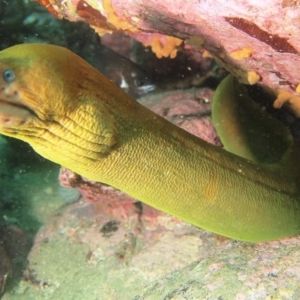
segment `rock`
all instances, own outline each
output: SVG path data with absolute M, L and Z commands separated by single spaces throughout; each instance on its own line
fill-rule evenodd
M 171 299 L 200 299 L 247 300 L 254 299 L 261 300 L 270 299 L 295 300 L 299 298 L 300 289 L 299 285 L 300 275 L 300 255 L 299 251 L 300 239 L 296 237 L 268 243 L 253 244 L 233 241 L 228 241 L 216 247 L 212 253 L 207 253 L 207 256 L 196 261 L 186 267 L 172 273 L 167 276 L 156 281 L 144 292 L 133 298 L 134 300 Z
M 15 225 L 11 225 L 7 222 L 1 219 L 0 222 L 0 297 L 5 289 L 7 282 L 20 277 L 25 267 L 26 258 L 32 245 L 32 239 L 31 235 Z
M 83 21 L 89 23 L 100 35 L 118 30 L 130 34 L 147 45 L 151 46 L 158 57 L 175 57 L 178 51 L 182 49 L 184 39 L 185 47 L 191 47 L 196 51 L 203 47 L 205 55 L 209 54 L 214 56 L 219 64 L 223 66 L 245 83 L 252 84 L 258 83 L 272 89 L 277 97 L 275 107 L 280 108 L 284 102 L 289 102 L 295 111 L 300 115 L 299 100 L 300 84 L 300 76 L 298 69 L 300 62 L 300 43 L 298 35 L 300 25 L 299 20 L 300 8 L 296 1 L 263 1 L 259 2 L 230 0 L 226 1 L 215 0 L 208 3 L 204 1 L 163 1 L 156 0 L 143 2 L 118 0 L 112 1 L 108 0 L 96 1 L 89 0 L 85 1 L 76 0 L 56 1 L 38 0 L 59 18 L 65 17 L 72 21 Z

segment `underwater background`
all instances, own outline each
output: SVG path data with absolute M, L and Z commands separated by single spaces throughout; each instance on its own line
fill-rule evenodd
M 273 242 L 256 244 L 235 241 L 198 228 L 148 206 L 116 189 L 86 179 L 43 158 L 34 152 L 28 144 L 0 135 L 0 289 L 1 299 L 186 299 L 297 299 L 300 294 L 299 242 L 296 237 Z M 228 73 L 210 57 L 205 57 L 188 49 L 179 49 L 176 58 L 157 58 L 150 48 L 119 32 L 99 37 L 85 22 L 72 23 L 64 19 L 58 20 L 37 2 L 26 0 L 0 0 L 0 50 L 22 43 L 47 43 L 66 47 L 82 57 L 137 101 L 179 126 L 215 145 L 222 146 L 211 120 L 211 104 L 215 88 Z M 290 127 L 295 139 L 299 140 L 299 121 L 290 111 L 276 112 L 267 99 L 262 105 L 276 117 Z M 255 98 L 263 92 L 255 88 L 248 91 Z

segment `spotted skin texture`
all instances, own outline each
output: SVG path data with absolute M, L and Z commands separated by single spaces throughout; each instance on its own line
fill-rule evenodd
M 46 158 L 64 166 L 89 179 L 111 185 L 156 208 L 205 229 L 236 239 L 255 242 L 272 240 L 295 235 L 300 233 L 300 198 L 298 181 L 300 173 L 298 169 L 299 150 L 292 141 L 280 161 L 272 164 L 259 163 L 245 159 L 209 144 L 178 127 L 152 112 L 135 101 L 83 60 L 68 50 L 57 46 L 38 44 L 22 44 L 0 51 L 0 73 L 11 70 L 14 76 L 13 80 L 7 80 L 3 75 L 0 79 L 0 133 L 28 142 L 37 152 Z

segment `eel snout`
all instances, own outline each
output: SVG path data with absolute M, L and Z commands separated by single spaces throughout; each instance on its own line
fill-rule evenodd
M 32 115 L 32 110 L 25 104 L 19 91 L 20 89 L 19 82 L 16 77 L 17 77 L 14 68 L 10 68 L 7 64 L 1 63 L 0 66 L 0 75 L 2 75 L 0 78 L 0 128 L 13 128 L 18 127 L 24 124 Z

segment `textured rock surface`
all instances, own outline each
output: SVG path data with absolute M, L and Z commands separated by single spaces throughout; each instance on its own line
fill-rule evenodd
M 299 238 L 291 238 L 270 243 L 256 244 L 228 241 L 216 247 L 212 253 L 207 253 L 207 257 L 194 262 L 187 267 L 158 280 L 145 292 L 141 295 L 134 298 L 135 300 L 166 299 L 201 299 L 246 300 L 255 299 L 259 300 L 272 299 L 290 300 L 295 299 L 299 299 L 300 289 L 299 285 L 300 275 L 300 265 Z
M 12 290 L 3 296 L 3 300 L 22 299 L 88 299 L 136 300 L 191 299 L 221 299 L 225 300 L 240 299 L 278 299 L 295 300 L 299 298 L 300 261 L 299 238 L 292 238 L 269 243 L 253 244 L 220 239 L 215 235 L 180 222 L 169 216 L 163 216 L 160 220 L 160 225 L 135 233 L 129 223 L 119 223 L 109 227 L 107 220 L 94 204 L 79 202 L 71 205 L 40 230 L 28 258 L 29 263 L 22 282 Z
M 132 217 L 125 222 L 114 222 L 97 209 L 97 205 L 81 201 L 72 204 L 63 212 L 53 218 L 51 222 L 40 230 L 36 237 L 34 245 L 28 257 L 28 265 L 22 281 L 1 298 L 6 300 L 19 299 L 72 299 L 77 300 L 84 299 L 88 300 L 97 299 L 132 299 L 151 283 L 158 278 L 188 265 L 197 259 L 205 257 L 207 253 L 212 253 L 219 243 L 213 234 L 204 231 L 165 215 L 160 217 L 159 221 L 150 228 L 149 224 L 146 229 L 142 227 L 138 231 L 134 225 L 135 221 Z
M 58 17 L 65 17 L 73 21 L 81 20 L 91 24 L 101 35 L 106 31 L 112 32 L 119 29 L 133 35 L 147 45 L 151 45 L 153 50 L 160 56 L 176 56 L 176 50 L 183 40 L 195 49 L 203 47 L 215 56 L 220 64 L 224 65 L 244 82 L 252 84 L 258 82 L 271 88 L 287 91 L 292 94 L 283 97 L 298 96 L 300 79 L 298 68 L 300 61 L 299 21 L 300 9 L 297 1 L 258 1 L 250 0 L 242 1 L 232 0 L 195 1 L 172 0 L 161 1 L 157 0 L 143 1 L 105 0 L 89 0 L 85 1 L 77 0 L 52 1 L 40 0 L 44 4 L 48 5 L 48 9 Z M 161 35 L 175 36 L 178 40 Z M 279 101 L 276 106 L 280 107 L 283 101 Z
M 11 225 L 4 221 L 5 220 L 0 220 L 0 296 L 4 292 L 7 282 L 13 278 L 17 278 L 22 274 L 22 270 L 24 267 L 27 256 L 31 247 L 31 238 L 29 234 L 15 225 Z

